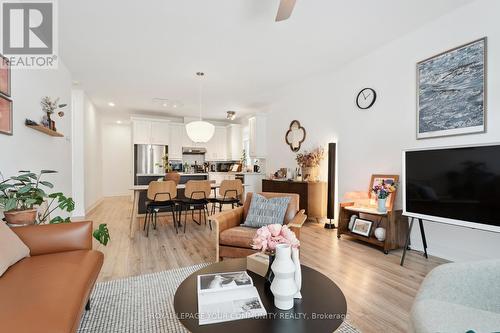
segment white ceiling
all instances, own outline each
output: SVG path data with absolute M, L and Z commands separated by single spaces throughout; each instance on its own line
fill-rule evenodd
M 269 92 L 300 78 L 325 69 L 335 69 L 350 60 L 366 53 L 471 0 L 298 0 L 291 19 L 278 23 L 274 22 L 279 0 L 104 0 L 65 0 L 58 2 L 60 10 L 60 50 L 63 61 L 99 109 L 109 110 L 108 101 L 116 102 L 115 109 L 125 112 L 150 111 L 164 112 L 174 116 L 193 116 L 197 114 L 198 88 L 195 72 L 200 70 L 206 73 L 204 93 L 204 113 L 208 118 L 221 119 L 227 110 L 235 110 L 239 115 L 253 111 L 266 102 Z M 166 110 L 151 101 L 155 97 L 179 100 L 185 106 L 175 110 Z

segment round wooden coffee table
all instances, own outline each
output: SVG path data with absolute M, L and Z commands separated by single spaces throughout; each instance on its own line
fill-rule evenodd
M 264 278 L 252 272 L 248 272 L 252 278 L 255 286 L 268 313 L 267 318 L 246 319 L 200 326 L 196 315 L 198 311 L 197 294 L 197 275 L 246 270 L 246 258 L 223 261 L 210 265 L 194 273 L 184 280 L 178 288 L 175 294 L 174 303 L 175 312 L 182 324 L 190 331 L 194 333 L 210 333 L 231 332 L 244 333 L 283 332 L 290 333 L 299 332 L 330 333 L 336 330 L 342 323 L 345 318 L 347 307 L 345 296 L 337 285 L 327 277 L 313 269 L 302 265 L 302 300 L 295 300 L 294 309 L 286 311 L 275 308 L 272 293 L 264 287 Z

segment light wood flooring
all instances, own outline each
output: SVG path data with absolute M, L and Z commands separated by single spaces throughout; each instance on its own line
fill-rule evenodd
M 414 297 L 425 275 L 433 268 L 446 261 L 432 257 L 427 260 L 418 252 L 409 251 L 404 267 L 399 266 L 401 251 L 392 251 L 389 255 L 385 255 L 379 250 L 345 237 L 337 239 L 335 230 L 326 230 L 319 223 L 307 222 L 301 233 L 301 262 L 321 272 L 331 278 L 343 291 L 346 297 L 348 306 L 348 321 L 364 333 L 395 332 L 406 332 L 409 313 Z M 141 219 L 141 231 L 137 230 L 133 239 L 129 238 L 128 229 L 132 204 L 129 197 L 117 197 L 106 199 L 86 217 L 96 224 L 107 222 L 112 239 L 106 248 L 96 242 L 94 247 L 105 253 L 104 265 L 99 277 L 99 282 L 202 263 L 215 261 L 215 231 L 211 231 L 207 225 L 199 226 L 188 219 L 186 235 L 181 232 L 176 236 L 171 220 L 164 217 L 160 218 L 157 230 L 151 230 L 148 239 L 143 232 Z

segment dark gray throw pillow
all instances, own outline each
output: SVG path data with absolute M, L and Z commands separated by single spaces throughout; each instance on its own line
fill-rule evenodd
M 253 195 L 248 214 L 243 226 L 257 228 L 267 225 L 274 224 L 283 224 L 286 211 L 291 197 L 277 197 L 268 199 L 261 195 L 254 193 Z

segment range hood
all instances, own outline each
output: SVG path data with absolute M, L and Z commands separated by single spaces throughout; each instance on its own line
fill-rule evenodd
M 206 148 L 194 147 L 183 147 L 182 149 L 182 153 L 188 155 L 188 154 L 195 155 L 204 155 L 206 152 Z

